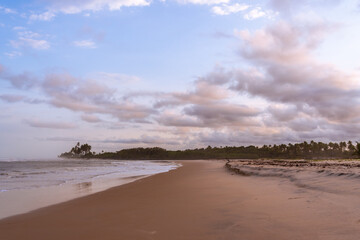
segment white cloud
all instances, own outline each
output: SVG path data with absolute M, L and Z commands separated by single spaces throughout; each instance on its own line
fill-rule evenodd
M 252 20 L 257 19 L 263 17 L 272 18 L 278 14 L 274 12 L 269 10 L 264 10 L 260 7 L 257 7 L 253 9 L 243 16 L 247 20 Z
M 221 4 L 225 4 L 230 2 L 230 0 L 177 0 L 177 2 L 184 4 L 189 4 L 206 5 L 212 5 Z
M 16 14 L 17 12 L 15 10 L 1 6 L 0 7 L 0 11 L 2 11 L 7 14 Z
M 80 40 L 78 41 L 74 41 L 73 44 L 78 47 L 85 48 L 95 48 L 97 47 L 95 42 L 91 40 Z
M 81 13 L 85 11 L 92 11 L 94 12 L 104 10 L 111 10 L 109 11 L 119 10 L 123 7 L 140 6 L 146 6 L 150 5 L 150 1 L 144 0 L 84 0 L 80 1 L 66 0 L 57 1 L 59 0 L 52 0 L 51 2 L 53 3 L 50 9 L 55 12 L 61 12 L 67 14 L 74 14 Z
M 22 53 L 17 51 L 13 51 L 11 52 L 6 52 L 5 55 L 11 58 L 13 58 L 17 57 L 22 56 Z
M 29 47 L 39 50 L 45 50 L 49 48 L 50 48 L 50 46 L 49 42 L 45 40 L 33 39 L 20 37 L 18 40 L 11 40 L 10 43 L 14 48 L 19 48 L 28 46 Z
M 31 14 L 29 18 L 29 20 L 33 21 L 37 20 L 44 21 L 48 21 L 52 20 L 55 16 L 54 12 L 50 11 L 45 12 L 40 14 Z
M 239 12 L 244 11 L 250 7 L 249 5 L 236 3 L 232 5 L 225 4 L 218 6 L 216 6 L 212 7 L 212 12 L 216 14 L 217 15 L 228 15 L 230 14 Z
M 11 46 L 15 48 L 30 47 L 34 49 L 41 50 L 45 50 L 50 48 L 50 44 L 47 40 L 43 39 L 41 39 L 42 35 L 38 33 L 30 31 L 22 31 L 18 32 L 18 39 L 16 40 L 10 40 L 10 42 Z
M 35 32 L 29 31 L 20 31 L 22 32 L 18 32 L 18 34 L 20 37 L 29 38 L 40 38 L 41 36 L 40 34 Z

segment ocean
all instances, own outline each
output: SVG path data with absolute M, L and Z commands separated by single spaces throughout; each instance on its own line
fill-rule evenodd
M 37 209 L 43 207 L 62 202 L 108 189 L 109 188 L 131 182 L 144 177 L 155 174 L 169 171 L 178 167 L 180 165 L 175 163 L 166 161 L 126 161 L 108 160 L 92 159 L 88 160 L 80 159 L 51 159 L 47 160 L 0 160 L 0 218 L 3 218 Z

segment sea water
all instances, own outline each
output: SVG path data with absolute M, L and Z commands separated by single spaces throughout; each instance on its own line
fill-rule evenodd
M 97 192 L 116 186 L 131 182 L 144 177 L 155 174 L 169 171 L 178 167 L 179 165 L 175 163 L 166 161 L 127 161 L 92 159 L 88 160 L 80 159 L 29 160 L 2 160 L 0 162 L 0 218 L 4 218 L 10 216 L 26 212 L 50 205 L 58 203 Z

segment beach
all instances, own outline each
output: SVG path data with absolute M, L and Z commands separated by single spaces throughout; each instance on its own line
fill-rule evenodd
M 26 160 L 13 161 L 10 160 L 0 161 L 0 219 L 32 211 L 41 208 L 88 195 L 108 189 L 112 187 L 119 186 L 155 174 L 168 171 L 177 167 L 178 165 L 172 162 L 164 161 L 124 161 L 97 159 L 57 159 L 35 160 Z
M 100 192 L 23 214 L 0 220 L 0 240 L 23 239 L 145 239 L 164 239 L 225 240 L 242 239 L 246 240 L 269 239 L 342 239 L 360 239 L 360 209 L 358 205 L 360 199 L 355 188 L 350 192 L 334 192 L 298 186 L 288 179 L 275 176 L 244 176 L 228 170 L 225 166 L 226 161 L 181 161 L 182 167 L 163 173 L 158 174 Z

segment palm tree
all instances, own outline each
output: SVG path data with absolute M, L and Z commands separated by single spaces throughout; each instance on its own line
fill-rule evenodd
M 357 155 L 360 159 L 360 144 L 358 141 L 355 148 L 354 156 L 355 155 Z

